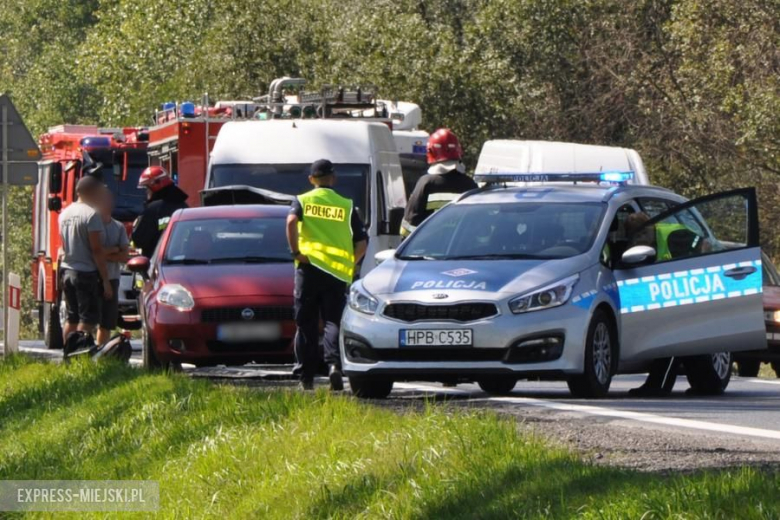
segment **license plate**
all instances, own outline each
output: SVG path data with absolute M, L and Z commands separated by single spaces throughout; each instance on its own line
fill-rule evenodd
M 277 322 L 260 322 L 262 323 L 240 324 L 230 324 L 222 325 L 217 328 L 217 339 L 221 341 L 230 342 L 265 341 L 274 341 L 279 339 L 281 335 L 281 325 Z
M 402 329 L 399 334 L 399 343 L 401 347 L 428 346 L 432 347 L 449 346 L 454 346 L 465 347 L 473 345 L 473 333 L 472 329 Z

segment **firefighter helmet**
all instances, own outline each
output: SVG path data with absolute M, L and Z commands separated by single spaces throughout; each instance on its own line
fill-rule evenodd
M 433 164 L 445 161 L 460 161 L 463 154 L 461 146 L 457 137 L 452 131 L 446 128 L 440 128 L 429 137 L 427 145 L 427 160 L 428 164 Z
M 166 170 L 159 166 L 148 166 L 142 173 L 139 179 L 138 188 L 147 188 L 154 192 L 156 192 L 168 186 L 173 184 L 173 180 Z

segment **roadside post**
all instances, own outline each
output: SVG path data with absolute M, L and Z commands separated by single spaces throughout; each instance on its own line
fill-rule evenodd
M 18 186 L 35 185 L 38 181 L 38 169 L 37 162 L 41 157 L 40 150 L 7 94 L 0 94 L 0 147 L 2 154 L 2 270 L 3 317 L 2 315 L 4 337 L 4 352 L 11 352 L 14 347 L 18 347 L 18 308 L 16 312 L 16 341 L 12 348 L 9 338 L 9 307 L 10 299 L 8 259 L 8 219 L 7 206 L 10 193 L 10 186 Z M 16 276 L 17 286 L 20 278 Z
M 4 348 L 6 354 L 14 353 L 18 352 L 19 342 L 20 317 L 21 305 L 21 279 L 19 275 L 13 273 L 9 273 L 8 278 L 8 299 L 6 331 L 4 339 Z

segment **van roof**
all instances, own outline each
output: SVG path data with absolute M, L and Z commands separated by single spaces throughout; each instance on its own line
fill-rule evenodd
M 385 124 L 346 120 L 297 120 L 239 121 L 226 123 L 220 130 L 211 155 L 211 164 L 303 164 L 326 158 L 337 164 L 369 164 L 372 147 L 370 138 L 372 126 L 384 128 L 385 132 L 391 132 Z

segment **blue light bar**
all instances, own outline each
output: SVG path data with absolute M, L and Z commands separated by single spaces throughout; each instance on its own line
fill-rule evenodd
M 522 173 L 500 172 L 493 172 L 489 173 L 478 173 L 474 175 L 474 181 L 488 183 L 508 183 L 519 182 L 542 183 L 552 183 L 561 182 L 565 183 L 580 182 L 594 182 L 598 183 L 603 182 L 617 184 L 622 184 L 630 182 L 634 177 L 634 172 L 604 172 L 582 173 Z
M 108 137 L 85 137 L 80 140 L 80 144 L 82 148 L 88 149 L 109 148 L 111 147 L 111 139 Z
M 195 107 L 194 103 L 190 102 L 183 102 L 180 106 L 180 112 L 182 117 L 189 118 L 195 117 Z

